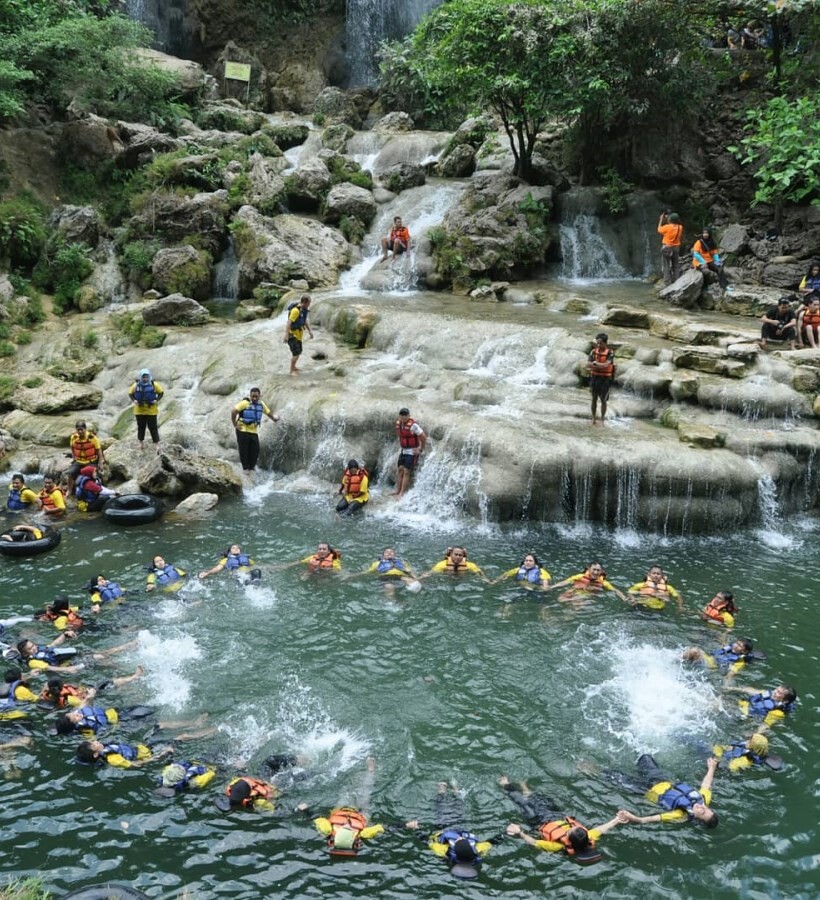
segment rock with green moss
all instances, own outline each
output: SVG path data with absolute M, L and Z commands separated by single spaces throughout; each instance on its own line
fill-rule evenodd
M 86 360 L 78 360 L 65 358 L 48 367 L 47 373 L 57 379 L 79 383 L 89 383 L 103 368 L 103 363 L 97 358 Z
M 279 167 L 271 160 L 259 154 L 254 154 L 250 160 L 247 174 L 248 180 L 248 194 L 247 201 L 262 213 L 266 215 L 271 215 L 285 210 L 286 202 L 285 180 L 279 172 Z
M 305 143 L 310 132 L 309 126 L 304 124 L 276 124 L 266 123 L 261 128 L 262 132 L 270 137 L 283 152 L 287 150 Z
M 195 116 L 196 124 L 202 129 L 213 129 L 225 132 L 238 132 L 249 135 L 259 130 L 265 122 L 265 114 L 252 110 L 245 109 L 235 101 L 224 100 L 203 104 L 196 112 Z
M 75 296 L 74 303 L 79 312 L 87 313 L 96 311 L 102 308 L 104 304 L 104 300 L 99 291 L 89 284 L 84 284 L 79 287 Z
M 399 163 L 388 168 L 379 175 L 379 179 L 382 186 L 389 191 L 396 194 L 413 187 L 424 185 L 426 181 L 426 172 L 423 166 L 410 163 Z
M 338 124 L 331 125 L 324 129 L 322 136 L 322 147 L 339 152 L 344 152 L 347 142 L 355 133 L 353 128 L 343 122 Z
M 368 225 L 373 220 L 377 211 L 377 205 L 370 190 L 347 183 L 334 185 L 328 194 L 323 207 L 323 221 L 330 224 L 339 225 L 344 218 L 354 218 Z
M 317 97 L 314 104 L 314 121 L 328 125 L 344 123 L 355 129 L 361 128 L 363 120 L 359 105 L 353 95 L 334 87 L 326 87 Z
M 330 189 L 332 182 L 331 174 L 323 161 L 319 159 L 311 159 L 294 171 L 285 176 L 284 183 L 286 196 L 291 209 L 300 211 L 311 212 L 317 212 L 324 197 Z
M 160 250 L 154 258 L 152 266 L 152 284 L 162 295 L 181 294 L 202 302 L 209 299 L 211 282 L 211 260 L 210 255 L 189 245 Z
M 168 191 L 157 191 L 140 197 L 137 214 L 128 221 L 129 234 L 134 239 L 162 239 L 169 244 L 188 243 L 191 235 L 196 235 L 200 246 L 213 254 L 218 253 L 223 244 L 226 225 L 226 217 L 229 211 L 228 194 L 224 189 L 211 193 L 198 193 L 193 196 L 181 195 Z

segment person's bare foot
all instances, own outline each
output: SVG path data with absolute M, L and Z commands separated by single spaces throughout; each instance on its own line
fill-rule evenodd
M 510 784 L 509 777 L 503 775 L 498 778 L 498 784 L 503 788 L 508 787 Z
M 448 783 L 444 781 L 438 783 L 437 790 L 438 794 L 446 794 L 448 787 Z

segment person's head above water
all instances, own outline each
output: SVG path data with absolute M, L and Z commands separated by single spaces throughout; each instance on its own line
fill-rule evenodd
M 228 796 L 231 806 L 241 806 L 246 805 L 251 796 L 251 785 L 243 779 L 239 779 L 230 789 Z

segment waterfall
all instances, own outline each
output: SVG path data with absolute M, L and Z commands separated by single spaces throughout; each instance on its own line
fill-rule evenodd
M 239 271 L 233 238 L 229 237 L 227 247 L 218 263 L 214 267 L 212 285 L 212 298 L 216 300 L 235 302 L 239 296 Z
M 167 53 L 182 56 L 187 52 L 190 42 L 190 30 L 186 21 L 188 0 L 125 0 L 124 5 L 125 12 L 128 17 L 142 24 L 155 35 L 155 48 Z
M 347 0 L 346 35 L 350 85 L 374 85 L 378 79 L 377 51 L 383 41 L 397 39 L 410 32 L 428 11 L 440 4 L 442 0 Z

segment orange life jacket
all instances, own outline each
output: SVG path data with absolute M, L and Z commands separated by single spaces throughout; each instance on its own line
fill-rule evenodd
M 232 780 L 226 787 L 226 795 L 230 796 L 232 787 L 240 780 L 246 782 L 251 787 L 251 792 L 248 798 L 243 801 L 242 805 L 248 808 L 252 808 L 256 800 L 269 800 L 274 797 L 274 792 L 272 786 L 261 780 L 246 776 Z
M 308 561 L 308 567 L 313 570 L 318 569 L 331 569 L 335 560 L 341 559 L 341 553 L 332 547 L 329 554 L 323 558 L 319 558 L 318 554 L 314 554 Z
M 724 612 L 733 615 L 739 610 L 733 603 L 721 599 L 716 605 L 714 598 L 706 606 L 701 613 L 701 616 L 708 621 L 712 621 L 721 625 L 725 624 L 723 617 Z
M 665 229 L 664 232 L 658 229 L 662 236 L 662 246 L 680 247 L 683 230 L 683 225 L 672 223 L 668 223 L 661 227 Z
M 399 439 L 401 447 L 410 449 L 415 448 L 420 446 L 420 439 L 418 435 L 413 433 L 411 429 L 415 422 L 413 418 L 409 418 L 403 423 L 397 419 L 395 426 L 396 433 Z
M 638 592 L 640 595 L 655 596 L 658 594 L 668 595 L 668 581 L 664 578 L 657 582 L 646 580 Z
M 590 363 L 598 363 L 599 367 L 589 369 L 592 376 L 610 378 L 614 376 L 615 368 L 613 358 L 613 351 L 607 347 L 602 350 L 595 346 L 591 353 Z
M 572 829 L 577 827 L 583 829 L 588 835 L 588 829 L 572 817 L 567 816 L 562 819 L 545 823 L 540 826 L 539 832 L 543 840 L 562 844 L 564 848 L 569 855 L 574 855 L 575 851 L 569 840 L 568 835 Z M 590 839 L 590 846 L 594 847 L 596 843 Z
M 83 626 L 84 622 L 80 616 L 72 610 L 68 610 L 54 611 L 49 608 L 44 611 L 38 618 L 40 621 L 53 622 L 60 618 L 66 618 L 66 627 L 73 628 L 79 628 Z
M 360 833 L 367 825 L 367 819 L 360 811 L 351 807 L 340 807 L 331 811 L 328 819 L 333 829 L 332 833 L 328 836 L 327 843 L 329 850 L 336 855 L 355 855 L 361 847 Z M 338 828 L 346 828 L 355 832 L 353 846 L 349 849 L 335 848 L 335 836 Z
M 809 307 L 804 314 L 803 319 L 803 326 L 815 327 L 820 326 L 820 310 L 813 311 Z
M 592 592 L 601 592 L 604 588 L 603 582 L 607 575 L 604 573 L 598 578 L 594 579 L 586 572 L 569 586 L 569 590 Z
M 444 558 L 446 562 L 446 571 L 453 573 L 457 572 L 462 568 L 466 568 L 466 564 L 468 560 L 468 556 L 466 548 L 459 548 L 464 550 L 464 555 L 462 560 L 457 566 L 451 558 L 452 548 L 449 549 Z
M 43 700 L 53 702 L 57 708 L 61 709 L 65 708 L 69 705 L 68 700 L 69 697 L 75 697 L 80 698 L 83 694 L 80 689 L 70 685 L 63 685 L 56 699 L 50 694 L 47 687 L 43 689 L 39 699 Z
M 57 511 L 57 507 L 52 497 L 52 494 L 59 490 L 65 497 L 65 492 L 61 487 L 57 487 L 51 493 L 47 492 L 44 487 L 39 493 L 38 496 L 43 505 L 43 510 L 46 512 L 52 512 Z
M 405 247 L 409 247 L 410 237 L 409 230 L 403 226 L 401 227 L 395 227 L 391 228 L 390 239 L 392 241 L 398 240 L 403 243 Z
M 85 463 L 92 463 L 96 461 L 98 457 L 98 452 L 92 439 L 96 436 L 90 432 L 86 432 L 86 440 L 80 440 L 77 433 L 73 434 L 70 440 L 70 446 L 73 457 L 76 462 Z
M 345 469 L 342 482 L 343 490 L 344 494 L 351 494 L 355 495 L 361 491 L 361 485 L 364 478 L 368 476 L 367 470 L 361 467 L 354 474 L 347 468 Z

